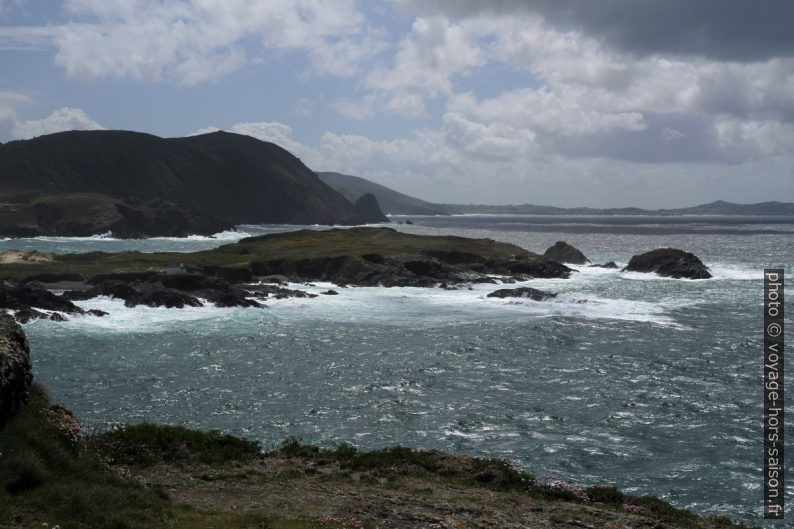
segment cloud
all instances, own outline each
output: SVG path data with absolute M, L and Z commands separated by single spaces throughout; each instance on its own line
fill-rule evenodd
M 7 141 L 21 139 L 28 139 L 42 135 L 71 130 L 90 130 L 105 129 L 102 125 L 92 119 L 80 108 L 64 107 L 57 109 L 45 118 L 36 120 L 25 119 L 19 115 L 18 106 L 33 103 L 32 99 L 27 95 L 15 92 L 6 91 L 0 93 L 0 141 Z
M 167 81 L 188 85 L 219 79 L 252 61 L 271 56 L 273 52 L 302 51 L 310 59 L 310 71 L 319 75 L 350 76 L 356 73 L 360 63 L 382 51 L 377 40 L 378 32 L 365 24 L 365 18 L 357 9 L 353 0 L 298 0 L 287 3 L 275 0 L 121 0 L 114 2 L 103 0 L 66 0 L 63 7 L 69 22 L 55 26 L 3 28 L 0 32 L 0 44 L 7 46 L 11 44 L 50 42 L 56 49 L 55 63 L 64 69 L 70 77 L 84 79 L 105 77 L 146 81 Z
M 452 24 L 442 17 L 425 18 L 419 17 L 413 24 L 411 33 L 402 40 L 391 67 L 376 67 L 364 78 L 364 86 L 374 93 L 378 93 L 386 99 L 385 107 L 394 113 L 411 116 L 422 116 L 425 112 L 424 101 L 443 95 L 449 95 L 453 92 L 452 76 L 465 74 L 486 62 L 485 52 L 477 45 L 477 28 L 464 25 Z
M 575 28 L 613 48 L 636 55 L 667 54 L 689 56 L 695 55 L 722 61 L 754 62 L 794 55 L 794 5 L 788 0 L 767 0 L 760 2 L 744 0 L 675 0 L 653 1 L 619 0 L 525 0 L 440 0 L 430 3 L 413 0 L 402 0 L 397 3 L 419 11 L 445 14 L 455 17 L 464 17 L 482 14 L 538 14 L 554 26 Z
M 70 107 L 64 107 L 56 110 L 47 117 L 39 120 L 26 120 L 18 121 L 14 124 L 12 134 L 15 139 L 27 139 L 42 135 L 71 130 L 99 130 L 105 128 L 95 121 L 88 117 L 82 109 Z
M 341 98 L 335 101 L 332 106 L 337 112 L 341 116 L 351 120 L 363 121 L 375 117 L 375 107 L 377 100 L 375 94 L 370 94 L 357 101 L 346 98 Z

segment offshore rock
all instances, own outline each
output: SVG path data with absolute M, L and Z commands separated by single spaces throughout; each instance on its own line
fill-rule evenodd
M 500 289 L 488 294 L 488 298 L 526 298 L 535 301 L 543 301 L 557 297 L 557 293 L 550 293 L 529 287 L 519 287 L 521 288 L 507 289 Z
M 589 266 L 592 267 L 596 267 L 610 269 L 615 269 L 619 268 L 617 264 L 613 261 L 609 261 L 609 262 L 602 264 L 593 264 Z
M 626 267 L 621 271 L 654 272 L 663 277 L 697 279 L 707 279 L 712 277 L 708 269 L 696 255 L 682 250 L 670 248 L 663 248 L 654 250 L 641 254 L 633 256 Z
M 564 241 L 558 241 L 544 252 L 544 256 L 559 262 L 575 264 L 585 264 L 589 261 L 581 251 Z

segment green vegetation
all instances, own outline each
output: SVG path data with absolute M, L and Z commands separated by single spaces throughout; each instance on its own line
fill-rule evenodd
M 14 523 L 22 526 L 47 524 L 76 527 L 115 528 L 132 527 L 149 527 L 161 524 L 169 517 L 170 505 L 166 499 L 131 482 L 122 480 L 107 470 L 93 453 L 81 450 L 62 435 L 44 416 L 50 402 L 46 393 L 40 386 L 34 386 L 29 402 L 0 432 L 0 525 Z
M 219 512 L 203 512 L 173 503 L 161 490 L 146 488 L 136 482 L 119 477 L 91 447 L 92 441 L 83 446 L 74 444 L 46 419 L 49 398 L 42 386 L 34 385 L 29 402 L 0 431 L 0 527 L 27 527 L 40 529 L 45 522 L 50 527 L 58 525 L 63 529 L 149 529 L 210 529 L 293 529 L 334 528 L 340 525 L 306 520 L 294 520 L 263 514 Z M 113 453 L 148 464 L 158 455 L 165 461 L 172 461 L 178 457 L 171 449 L 171 441 L 180 449 L 185 461 L 208 461 L 216 463 L 237 458 L 249 458 L 259 454 L 258 444 L 213 432 L 194 432 L 181 428 L 142 425 L 127 428 L 101 436 L 97 444 Z M 144 443 L 139 451 L 133 447 L 136 442 Z
M 261 446 L 257 443 L 215 431 L 206 432 L 193 430 L 178 426 L 165 426 L 146 423 L 137 425 L 130 425 L 89 439 L 89 446 L 107 458 L 109 463 L 115 465 L 148 466 L 160 463 L 193 463 L 198 462 L 210 465 L 218 465 L 232 461 L 255 459 L 261 455 Z
M 215 432 L 199 432 L 180 427 L 145 424 L 129 426 L 75 443 L 48 420 L 49 399 L 44 389 L 34 385 L 29 403 L 0 430 L 0 527 L 42 527 L 42 523 L 63 528 L 131 529 L 144 528 L 181 529 L 208 528 L 294 529 L 360 527 L 373 527 L 353 517 L 343 518 L 321 515 L 318 510 L 266 512 L 272 505 L 265 490 L 330 491 L 342 486 L 341 499 L 355 489 L 365 497 L 406 493 L 430 503 L 456 501 L 453 490 L 487 490 L 513 500 L 550 501 L 549 520 L 564 523 L 568 520 L 602 520 L 594 508 L 605 509 L 618 515 L 638 514 L 664 526 L 688 529 L 747 529 L 724 518 L 703 518 L 653 497 L 630 496 L 611 486 L 578 487 L 574 484 L 541 482 L 503 461 L 396 447 L 364 453 L 349 445 L 324 449 L 289 438 L 277 450 L 263 455 L 258 443 Z M 246 491 L 259 501 L 264 512 L 245 512 L 235 509 L 198 509 L 174 503 L 168 496 L 168 486 L 152 485 L 145 487 L 135 480 L 119 476 L 138 473 L 153 478 L 165 472 L 188 492 L 197 487 L 206 493 L 213 490 Z M 315 489 L 317 484 L 335 483 L 332 488 Z M 446 493 L 446 500 L 436 500 L 438 492 Z M 587 503 L 587 512 L 576 506 Z
M 399 446 L 368 452 L 362 452 L 351 446 L 344 444 L 333 449 L 321 449 L 315 446 L 305 445 L 296 439 L 290 438 L 285 441 L 276 453 L 282 456 L 312 460 L 321 465 L 338 463 L 341 469 L 357 472 L 369 472 L 383 476 L 392 474 L 416 476 L 421 474 L 436 475 L 450 481 L 457 481 L 472 486 L 485 486 L 503 491 L 526 490 L 536 481 L 533 476 L 518 470 L 502 460 L 457 456 L 434 450 L 416 450 Z
M 56 255 L 52 262 L 30 264 L 22 263 L 0 265 L 0 279 L 58 279 L 83 280 L 100 275 L 129 279 L 137 275 L 161 273 L 168 267 L 182 262 L 192 272 L 226 277 L 232 280 L 243 280 L 253 274 L 300 274 L 309 279 L 326 272 L 344 275 L 348 270 L 352 274 L 360 271 L 380 268 L 377 258 L 428 259 L 433 258 L 446 262 L 464 262 L 503 261 L 515 258 L 532 261 L 540 257 L 514 245 L 490 240 L 448 236 L 426 236 L 401 233 L 389 228 L 352 228 L 325 230 L 304 230 L 249 238 L 211 250 L 189 253 L 164 252 L 158 253 L 125 252 L 113 253 L 98 252 Z

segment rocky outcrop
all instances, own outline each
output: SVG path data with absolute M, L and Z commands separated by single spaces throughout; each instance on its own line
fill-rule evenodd
M 626 267 L 621 271 L 629 271 L 650 273 L 654 272 L 663 277 L 697 279 L 707 279 L 712 277 L 708 269 L 696 255 L 682 250 L 670 248 L 654 249 L 645 253 L 633 256 Z
M 82 315 L 86 312 L 66 298 L 54 294 L 37 282 L 30 282 L 23 284 L 15 284 L 4 281 L 0 286 L 0 309 L 15 310 L 14 317 L 21 323 L 26 323 L 35 319 L 48 319 L 62 322 L 65 318 L 62 313 L 73 315 Z M 42 312 L 42 310 L 55 311 L 50 314 Z
M 490 293 L 487 297 L 492 298 L 521 298 L 530 299 L 534 301 L 543 301 L 557 297 L 557 293 L 550 293 L 528 287 L 519 287 L 521 288 L 507 289 L 501 289 Z
M 174 267 L 174 254 L 104 253 L 54 255 L 52 261 L 44 263 L 17 264 L 12 268 L 0 268 L 0 274 L 6 271 L 15 282 L 0 288 L 0 306 L 16 310 L 39 309 L 20 313 L 27 320 L 49 316 L 38 311 L 50 310 L 68 314 L 84 314 L 73 302 L 102 296 L 123 299 L 128 308 L 141 305 L 177 308 L 201 306 L 205 299 L 219 306 L 261 307 L 263 299 L 291 297 L 317 297 L 305 291 L 287 288 L 287 282 L 327 281 L 342 286 L 401 286 L 454 288 L 458 285 L 473 283 L 496 283 L 495 275 L 503 283 L 534 278 L 566 278 L 573 270 L 560 263 L 513 245 L 486 239 L 414 235 L 387 228 L 348 228 L 319 231 L 307 230 L 252 237 L 208 251 L 179 254 L 180 275 L 168 275 L 168 270 Z M 51 288 L 65 289 L 62 282 L 67 276 L 72 289 L 59 296 L 32 282 L 31 278 L 46 278 L 54 283 Z
M 360 225 L 364 224 L 390 222 L 384 214 L 380 207 L 376 198 L 372 193 L 366 193 L 355 201 L 352 215 L 339 223 L 343 225 Z
M 602 264 L 593 264 L 589 266 L 592 267 L 596 267 L 610 269 L 615 269 L 619 268 L 617 264 L 613 261 L 609 261 L 609 262 Z
M 81 424 L 73 412 L 64 406 L 56 404 L 49 407 L 44 414 L 47 421 L 69 442 L 73 444 L 80 444 L 84 438 Z
M 564 241 L 558 241 L 544 252 L 544 256 L 548 258 L 562 263 L 581 264 L 585 264 L 589 261 L 581 251 Z
M 0 428 L 6 420 L 16 413 L 21 405 L 26 402 L 32 379 L 32 369 L 28 341 L 21 327 L 7 313 L 0 313 Z

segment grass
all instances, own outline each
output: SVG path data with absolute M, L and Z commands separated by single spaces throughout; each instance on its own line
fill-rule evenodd
M 662 523 L 685 529 L 702 529 L 707 521 L 710 528 L 751 529 L 750 526 L 732 521 L 726 517 L 702 517 L 688 510 L 676 508 L 667 502 L 653 496 L 635 496 L 626 494 L 613 486 L 598 485 L 582 489 L 582 495 L 572 491 L 581 487 L 554 487 L 538 481 L 530 474 L 520 471 L 503 460 L 454 456 L 438 451 L 415 450 L 399 446 L 370 452 L 362 452 L 349 445 L 342 445 L 333 449 L 322 449 L 315 446 L 302 444 L 298 439 L 288 438 L 275 453 L 282 456 L 313 460 L 319 464 L 338 463 L 341 468 L 359 472 L 369 472 L 384 476 L 395 474 L 417 476 L 423 473 L 438 476 L 446 480 L 508 492 L 519 491 L 540 499 L 565 502 L 598 504 L 617 509 L 623 509 L 625 504 L 637 505 L 646 509 L 649 515 Z
M 28 402 L 0 431 L 0 527 L 27 527 L 40 529 L 45 522 L 50 527 L 58 525 L 63 529 L 223 529 L 241 528 L 262 529 L 293 529 L 334 528 L 338 525 L 307 520 L 281 518 L 262 514 L 220 513 L 199 511 L 173 503 L 166 495 L 115 475 L 97 451 L 73 444 L 44 417 L 49 405 L 49 397 L 42 386 L 34 385 Z M 150 462 L 159 456 L 167 460 L 206 461 L 213 463 L 257 456 L 260 452 L 258 444 L 213 432 L 194 432 L 181 428 L 138 425 L 100 436 L 103 447 L 116 457 L 130 461 Z M 175 452 L 166 446 L 173 441 L 181 448 Z M 138 442 L 143 442 L 141 450 L 132 448 Z
M 314 460 L 319 464 L 338 463 L 341 469 L 356 472 L 366 472 L 384 475 L 392 474 L 405 475 L 436 475 L 445 479 L 457 481 L 470 485 L 486 486 L 500 490 L 526 490 L 530 483 L 534 483 L 534 477 L 514 468 L 505 461 L 457 456 L 452 456 L 439 451 L 416 450 L 398 446 L 375 451 L 363 452 L 349 445 L 344 444 L 332 449 L 321 449 L 315 446 L 305 445 L 295 438 L 290 438 L 285 441 L 276 453 L 282 456 Z
M 166 499 L 133 483 L 121 480 L 108 471 L 93 453 L 81 450 L 72 444 L 44 418 L 43 411 L 49 407 L 49 397 L 41 386 L 34 386 L 29 402 L 0 432 L 0 525 L 14 523 L 22 526 L 45 523 L 80 528 L 86 527 L 115 529 L 157 526 L 166 521 L 170 504 Z
M 136 425 L 131 425 L 93 437 L 89 441 L 90 447 L 105 456 L 111 464 L 138 466 L 150 466 L 158 463 L 199 462 L 210 465 L 219 465 L 227 462 L 258 458 L 261 454 L 261 447 L 258 443 L 214 431 L 207 432 L 192 430 L 178 426 L 167 426 L 145 423 Z
M 20 263 L 3 265 L 0 269 L 0 278 L 13 280 L 32 279 L 42 275 L 55 276 L 67 274 L 85 279 L 99 275 L 132 273 L 159 272 L 180 262 L 192 271 L 206 271 L 208 275 L 216 275 L 219 269 L 245 270 L 257 263 L 271 263 L 273 267 L 289 270 L 290 263 L 348 257 L 358 258 L 367 254 L 437 256 L 467 254 L 481 259 L 509 259 L 515 256 L 533 260 L 537 255 L 510 244 L 480 239 L 446 236 L 430 236 L 406 234 L 387 228 L 349 228 L 333 230 L 306 230 L 249 238 L 210 250 L 188 253 L 163 252 L 153 253 L 134 252 L 67 254 L 58 255 L 53 262 L 32 264 Z

